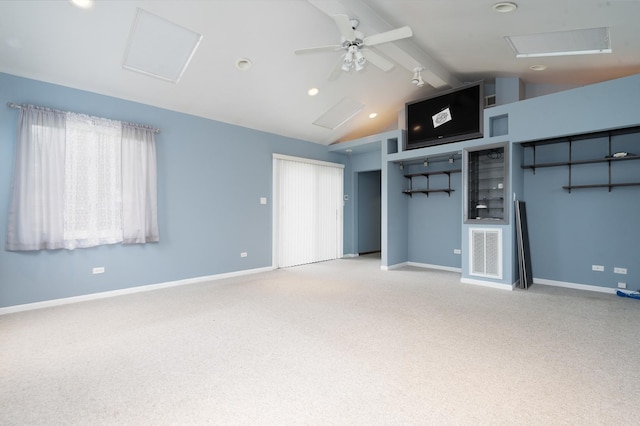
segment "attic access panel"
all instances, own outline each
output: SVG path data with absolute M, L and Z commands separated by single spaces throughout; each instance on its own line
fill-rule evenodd
M 516 54 L 516 58 L 572 55 L 610 53 L 612 52 L 610 39 L 609 28 L 605 27 L 598 28 L 593 28 L 574 30 L 505 37 L 506 41 L 512 48 Z
M 197 33 L 144 10 L 138 9 L 129 39 L 122 68 L 138 72 L 175 83 L 179 81 L 195 52 L 203 36 Z

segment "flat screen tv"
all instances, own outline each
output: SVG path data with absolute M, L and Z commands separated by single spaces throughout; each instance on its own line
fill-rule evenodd
M 478 138 L 483 136 L 483 124 L 484 94 L 482 82 L 477 82 L 461 87 L 439 93 L 433 96 L 406 104 L 406 115 L 407 135 L 405 139 L 404 150 L 413 149 Z

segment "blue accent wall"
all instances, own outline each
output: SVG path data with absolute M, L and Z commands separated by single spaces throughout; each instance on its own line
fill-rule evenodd
M 327 147 L 306 141 L 297 140 L 124 100 L 0 73 L 0 240 L 4 247 L 15 148 L 18 111 L 8 107 L 5 103 L 33 104 L 131 122 L 144 123 L 162 130 L 157 136 L 159 243 L 133 246 L 112 245 L 71 251 L 11 252 L 0 249 L 0 307 L 10 306 L 192 278 L 268 267 L 272 266 L 272 154 L 276 153 L 342 163 L 343 156 L 328 152 Z M 105 266 L 106 274 L 92 275 L 92 267 Z M 260 197 L 267 197 L 267 205 L 260 205 Z M 247 258 L 240 258 L 240 252 L 248 252 Z
M 460 249 L 462 214 L 462 172 L 450 174 L 450 182 L 448 175 L 442 174 L 429 176 L 429 185 L 430 189 L 448 188 L 451 183 L 452 194 L 441 193 L 421 194 L 413 194 L 408 204 L 408 261 L 417 263 L 455 268 L 461 268 L 461 256 L 454 253 L 454 249 Z M 431 172 L 462 167 L 460 159 L 456 164 L 450 164 L 446 161 L 442 162 L 431 162 L 427 169 Z M 412 189 L 426 188 L 427 177 L 413 177 Z M 404 168 L 406 173 L 419 173 L 426 170 L 421 164 L 408 170 Z
M 516 282 L 518 277 L 513 204 L 513 196 L 526 202 L 530 238 L 533 278 L 564 284 L 590 285 L 612 290 L 621 282 L 626 282 L 629 289 L 640 289 L 640 269 L 636 266 L 640 257 L 640 229 L 638 222 L 640 207 L 640 187 L 575 190 L 569 193 L 561 187 L 567 184 L 568 170 L 562 167 L 538 170 L 535 175 L 521 167 L 529 155 L 519 143 L 540 139 L 640 125 L 640 74 L 589 86 L 575 88 L 485 109 L 485 136 L 480 139 L 408 151 L 398 150 L 383 152 L 383 231 L 382 256 L 383 266 L 399 265 L 409 261 L 447 266 L 456 264 L 454 259 L 445 257 L 450 248 L 459 245 L 463 252 L 459 262 L 463 278 L 474 279 L 469 273 L 468 228 L 477 226 L 503 229 L 503 280 L 482 279 L 507 287 Z M 435 205 L 435 195 L 426 200 L 415 194 L 412 200 L 400 192 L 408 186 L 398 166 L 402 162 L 414 162 L 422 158 L 502 143 L 509 143 L 509 160 L 508 223 L 499 225 L 465 224 L 458 218 L 455 225 L 450 222 L 448 203 L 462 204 L 462 191 L 452 193 L 451 199 Z M 607 167 L 605 163 L 573 167 L 574 183 L 592 183 L 607 182 Z M 616 164 L 612 171 L 613 180 L 623 181 L 640 181 L 640 160 Z M 574 151 L 574 158 L 597 158 L 607 153 L 597 141 L 583 142 L 584 149 Z M 619 138 L 613 150 L 640 154 L 640 135 Z M 538 151 L 538 161 L 551 161 L 558 155 L 551 151 L 561 147 L 549 147 Z M 591 272 L 591 264 L 604 265 L 605 272 Z M 613 267 L 627 268 L 627 275 L 614 274 Z M 451 232 L 442 232 L 450 226 L 459 228 Z M 434 220 L 426 224 L 427 217 Z
M 567 184 L 568 171 L 565 167 L 538 169 L 535 174 L 520 167 L 531 155 L 519 143 L 539 139 L 640 125 L 640 74 L 485 109 L 485 138 L 410 151 L 401 150 L 403 134 L 400 130 L 328 147 L 114 98 L 0 73 L 0 240 L 5 241 L 16 133 L 17 111 L 6 106 L 6 102 L 29 103 L 110 118 L 147 124 L 158 128 L 159 216 L 161 243 L 141 246 L 105 246 L 87 249 L 16 253 L 0 250 L 0 307 L 15 305 L 272 266 L 272 153 L 277 153 L 343 163 L 345 167 L 345 194 L 351 197 L 345 202 L 344 253 L 357 253 L 357 172 L 382 170 L 381 264 L 383 268 L 410 262 L 462 268 L 462 278 L 468 278 L 468 227 L 462 220 L 463 175 L 452 175 L 453 194 L 414 195 L 413 199 L 402 193 L 408 183 L 398 163 L 502 142 L 510 143 L 509 223 L 495 226 L 503 229 L 503 279 L 496 282 L 509 286 L 517 280 L 512 194 L 526 202 L 534 279 L 616 288 L 618 282 L 626 282 L 629 289 L 640 289 L 640 225 L 640 187 L 575 190 L 570 193 L 561 187 Z M 573 167 L 573 183 L 601 182 L 608 174 L 606 163 Z M 622 181 L 640 180 L 640 160 L 615 165 L 612 178 Z M 621 139 L 614 149 L 640 154 L 640 138 L 636 135 Z M 549 146 L 537 152 L 537 161 L 553 160 L 562 153 L 562 146 Z M 597 141 L 585 142 L 578 154 L 586 157 L 605 155 Z M 92 275 L 92 267 L 105 266 L 106 274 Z M 604 265 L 605 272 L 591 272 L 591 264 Z M 613 267 L 627 268 L 627 275 L 613 274 Z M 491 132 L 492 117 L 500 127 L 498 132 Z M 343 155 L 345 147 L 353 147 L 353 156 Z M 462 248 L 462 255 L 453 255 L 453 248 Z M 260 197 L 268 197 L 267 206 L 259 203 Z M 368 148 L 357 154 L 361 144 Z M 239 257 L 246 250 L 248 258 Z

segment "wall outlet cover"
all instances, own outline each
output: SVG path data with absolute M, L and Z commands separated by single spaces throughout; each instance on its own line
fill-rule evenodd
M 592 265 L 592 270 L 595 271 L 604 271 L 604 266 L 602 265 Z

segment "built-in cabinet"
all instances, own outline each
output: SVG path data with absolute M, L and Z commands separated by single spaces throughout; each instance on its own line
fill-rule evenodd
M 561 187 L 569 192 L 576 189 L 601 188 L 608 188 L 609 192 L 613 187 L 632 186 L 640 186 L 640 180 L 631 180 L 625 181 L 616 179 L 614 168 L 622 162 L 640 159 L 640 155 L 627 151 L 628 147 L 633 148 L 640 136 L 640 126 L 597 132 L 586 133 L 557 138 L 546 139 L 523 143 L 522 146 L 530 151 L 526 161 L 522 166 L 523 169 L 531 169 L 535 175 L 536 169 L 551 167 L 568 167 L 567 184 Z M 592 183 L 576 182 L 575 175 L 575 167 L 589 164 L 606 163 L 607 171 L 607 177 L 598 182 Z M 557 161 L 552 161 L 546 157 L 544 161 L 538 161 L 537 155 L 539 150 L 548 145 L 561 145 L 563 148 L 562 152 L 556 153 Z M 582 154 L 587 151 L 586 156 Z
M 507 223 L 507 213 L 506 198 L 507 190 L 508 151 L 507 144 L 480 149 L 468 149 L 465 153 L 466 173 L 465 222 L 474 222 Z

